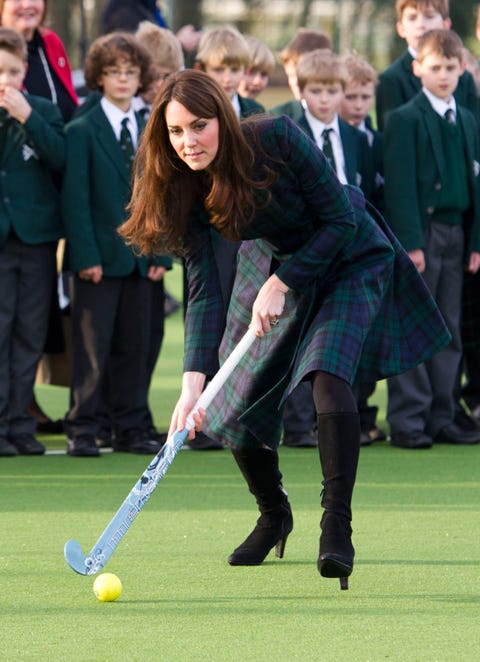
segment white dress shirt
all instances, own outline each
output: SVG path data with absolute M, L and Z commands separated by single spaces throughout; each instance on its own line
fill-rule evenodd
M 444 117 L 447 110 L 451 109 L 454 114 L 455 120 L 457 112 L 455 99 L 452 95 L 448 103 L 438 97 L 434 95 L 427 89 L 423 86 L 422 91 L 427 97 L 434 110 L 440 115 Z
M 238 118 L 240 118 L 241 114 L 241 110 L 240 105 L 239 98 L 237 93 L 235 93 L 232 98 L 231 101 L 232 104 L 235 112 Z
M 103 110 L 108 120 L 111 125 L 118 142 L 119 141 L 122 128 L 122 121 L 124 118 L 128 118 L 127 126 L 130 132 L 134 148 L 136 151 L 138 144 L 138 126 L 134 110 L 132 104 L 127 114 L 104 97 L 103 96 L 100 102 Z
M 332 129 L 329 135 L 331 143 L 336 166 L 337 176 L 340 182 L 344 185 L 348 183 L 346 175 L 344 154 L 339 129 L 338 115 L 335 116 L 331 123 L 327 125 L 312 115 L 312 114 L 307 108 L 304 113 L 312 131 L 316 143 L 322 150 L 323 146 L 323 139 L 322 134 L 325 129 Z
M 137 96 L 132 98 L 132 102 L 131 103 L 134 111 L 139 112 L 143 117 L 146 122 L 150 115 L 152 110 L 153 104 L 148 104 L 143 100 L 141 96 Z

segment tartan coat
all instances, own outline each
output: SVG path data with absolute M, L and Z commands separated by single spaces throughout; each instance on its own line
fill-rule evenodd
M 432 298 L 412 263 L 379 214 L 369 205 L 359 189 L 341 186 L 316 144 L 287 117 L 259 119 L 244 127 L 247 138 L 253 142 L 256 156 L 252 177 L 264 179 L 264 165 L 274 169 L 277 177 L 269 187 L 269 203 L 259 203 L 253 218 L 244 231 L 233 292 L 225 319 L 218 271 L 213 257 L 208 218 L 199 207 L 191 217 L 190 228 L 185 240 L 185 256 L 189 285 L 185 345 L 184 369 L 212 376 L 239 340 L 250 323 L 252 306 L 260 288 L 273 272 L 290 288 L 278 326 L 256 342 L 209 408 L 206 424 L 208 434 L 229 444 L 239 446 L 265 444 L 273 448 L 279 444 L 281 424 L 280 410 L 286 398 L 299 382 L 313 372 L 323 370 L 352 383 L 357 374 L 362 381 L 372 381 L 405 371 L 448 344 L 450 336 Z

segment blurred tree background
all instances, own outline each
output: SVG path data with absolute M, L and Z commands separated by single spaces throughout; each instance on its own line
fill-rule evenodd
M 300 26 L 322 30 L 331 36 L 338 52 L 354 49 L 369 60 L 380 70 L 403 50 L 405 43 L 396 36 L 395 23 L 394 0 L 168 0 L 157 2 L 173 31 L 190 22 L 198 28 L 224 24 L 234 24 L 243 32 L 255 35 L 267 43 L 274 52 L 279 51 Z M 87 47 L 100 33 L 100 16 L 108 0 L 57 0 L 49 3 L 49 24 L 60 36 L 64 42 L 74 67 L 80 67 Z M 453 27 L 463 39 L 466 46 L 478 57 L 480 53 L 480 45 L 475 37 L 476 15 L 479 5 L 478 0 L 450 0 L 450 12 Z

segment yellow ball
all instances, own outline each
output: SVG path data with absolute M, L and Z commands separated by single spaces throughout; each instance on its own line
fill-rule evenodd
M 114 573 L 103 573 L 96 578 L 93 585 L 93 590 L 98 600 L 105 602 L 115 601 L 121 594 L 122 590 L 122 584 L 119 578 Z

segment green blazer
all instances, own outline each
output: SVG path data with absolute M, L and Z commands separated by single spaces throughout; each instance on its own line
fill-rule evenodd
M 171 267 L 171 258 L 159 257 L 152 260 L 136 257 L 131 247 L 127 246 L 116 231 L 126 218 L 125 208 L 131 195 L 130 179 L 132 174 L 125 163 L 121 149 L 113 130 L 100 104 L 96 103 L 89 111 L 70 122 L 66 128 L 66 145 L 67 149 L 66 166 L 62 194 L 62 209 L 67 239 L 67 267 L 75 272 L 101 264 L 105 276 L 122 277 L 132 273 L 137 267 L 141 275 L 146 276 L 150 263 Z M 141 118 L 137 116 L 139 130 L 143 128 Z
M 278 105 L 274 107 L 268 111 L 271 115 L 278 116 L 285 115 L 289 117 L 296 123 L 298 123 L 298 120 L 304 115 L 304 110 L 301 102 L 295 99 L 293 99 Z
M 384 136 L 385 200 L 387 220 L 407 251 L 425 247 L 425 231 L 439 201 L 442 187 L 448 185 L 445 176 L 445 163 L 440 132 L 436 114 L 426 96 L 421 92 L 408 103 L 391 113 Z M 480 251 L 480 141 L 476 120 L 468 110 L 457 105 L 457 119 L 463 130 L 470 194 L 472 206 L 464 215 L 464 226 L 468 234 L 468 251 Z
M 240 114 L 241 118 L 246 118 L 256 114 L 261 114 L 265 112 L 264 106 L 252 99 L 238 95 L 238 97 L 240 108 Z
M 32 109 L 31 115 L 23 125 L 12 118 L 8 119 L 4 144 L 0 154 L 0 246 L 3 245 L 12 228 L 21 241 L 27 244 L 34 245 L 58 240 L 63 234 L 58 191 L 55 185 L 53 174 L 62 170 L 65 158 L 65 148 L 63 132 L 63 120 L 58 107 L 46 99 L 24 94 Z
M 421 91 L 421 81 L 413 72 L 412 64 L 414 59 L 407 49 L 402 55 L 380 74 L 376 94 L 376 105 L 377 123 L 379 130 L 384 131 L 387 117 L 389 113 L 410 100 Z M 458 104 L 470 110 L 478 121 L 480 121 L 480 105 L 473 78 L 470 72 L 466 71 L 461 76 L 454 96 Z

